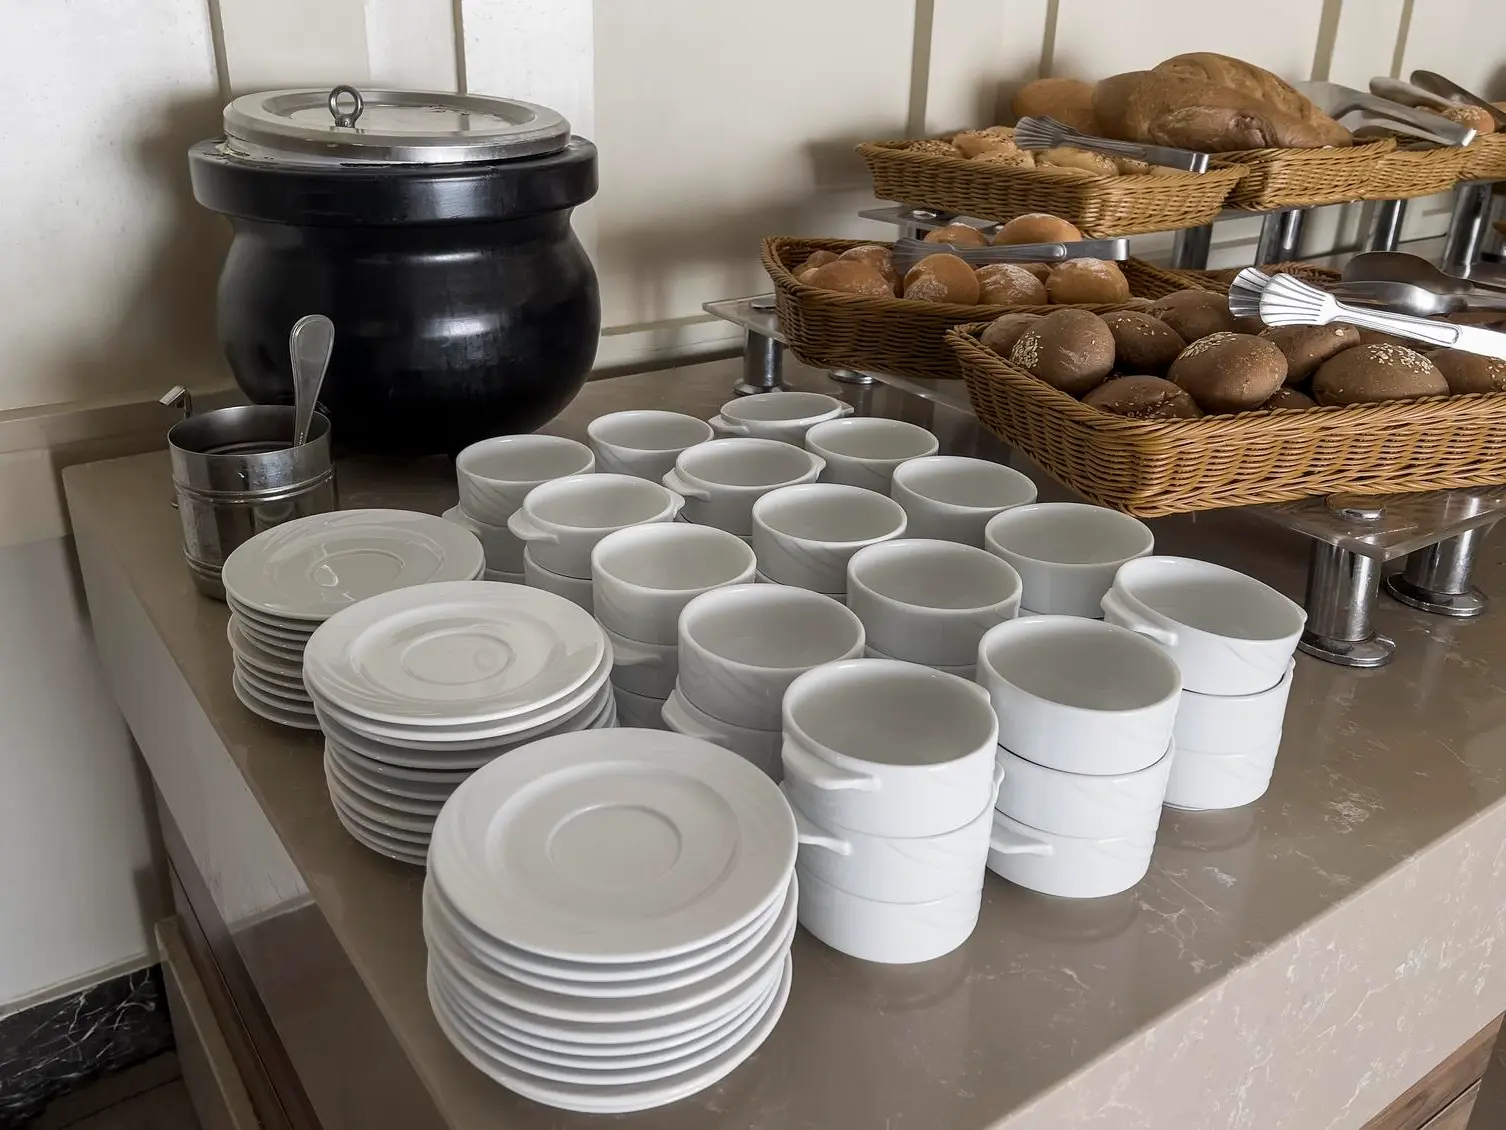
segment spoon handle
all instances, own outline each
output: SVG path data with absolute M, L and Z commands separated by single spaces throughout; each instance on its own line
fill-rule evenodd
M 293 446 L 300 446 L 307 441 L 318 396 L 332 352 L 334 340 L 334 325 L 328 317 L 316 314 L 302 317 L 294 325 L 289 336 L 289 347 L 292 365 L 295 411 Z

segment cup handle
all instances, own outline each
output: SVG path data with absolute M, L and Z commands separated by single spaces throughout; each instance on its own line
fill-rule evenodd
M 1048 842 L 1000 828 L 996 823 L 990 835 L 990 849 L 1003 854 L 1013 854 L 1049 856 L 1054 854 L 1053 846 Z
M 812 452 L 806 451 L 810 459 L 814 466 L 818 477 L 827 468 L 827 460 L 820 456 Z
M 684 506 L 685 500 L 684 496 L 677 492 L 671 491 L 673 495 L 671 502 L 671 512 L 668 521 L 673 521 L 677 518 Z
M 645 666 L 650 667 L 662 667 L 662 658 L 657 654 L 638 647 L 632 641 L 619 637 L 612 641 L 613 663 L 618 666 L 629 667 Z
M 671 469 L 663 477 L 661 484 L 682 497 L 682 507 L 684 498 L 693 498 L 700 501 L 706 501 L 710 499 L 710 492 L 701 488 L 693 486 L 677 473 L 676 469 Z
M 855 408 L 850 404 L 842 403 L 838 411 L 838 418 L 844 418 L 854 414 Z
M 852 852 L 852 846 L 850 842 L 830 834 L 810 821 L 790 800 L 788 791 L 781 786 L 794 818 L 797 830 L 797 839 L 800 844 L 821 848 L 843 856 L 849 856 Z
M 671 694 L 666 700 L 661 710 L 662 719 L 675 731 L 683 735 L 714 743 L 720 745 L 719 736 L 697 723 L 679 703 L 677 694 Z
M 878 791 L 879 781 L 872 777 L 840 769 L 814 756 L 787 738 L 782 746 L 782 757 L 788 767 L 815 788 L 824 791 L 852 791 L 871 792 Z
M 1004 764 L 996 759 L 994 773 L 992 783 L 992 789 L 990 807 L 996 806 L 998 797 L 1001 787 L 1006 775 L 1006 769 Z
M 507 523 L 508 528 L 516 537 L 526 542 L 536 541 L 549 544 L 559 544 L 558 536 L 542 528 L 524 510 L 519 509 L 509 516 Z
M 1101 606 L 1105 613 L 1114 617 L 1123 622 L 1123 626 L 1144 636 L 1165 647 L 1173 647 L 1178 642 L 1176 633 L 1147 621 L 1130 610 L 1114 590 L 1110 588 L 1101 600 Z
M 748 431 L 745 425 L 734 423 L 717 414 L 707 421 L 715 431 L 735 436 L 748 436 Z

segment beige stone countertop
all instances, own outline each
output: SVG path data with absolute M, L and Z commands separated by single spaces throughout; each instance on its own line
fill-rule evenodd
M 1166 813 L 1149 877 L 1125 895 L 1079 903 L 1036 895 L 989 876 L 979 928 L 956 954 L 918 967 L 883 967 L 848 959 L 800 932 L 794 948 L 794 989 L 782 1021 L 761 1051 L 716 1087 L 670 1107 L 614 1120 L 616 1125 L 674 1130 L 899 1130 L 1139 1130 L 1357 1128 L 1506 1006 L 1506 763 L 1506 606 L 1474 622 L 1449 622 L 1382 600 L 1377 621 L 1400 645 L 1391 667 L 1366 673 L 1299 657 L 1280 758 L 1269 794 L 1248 808 L 1221 814 Z M 74 523 L 112 555 L 308 885 L 311 894 L 445 1119 L 458 1130 L 586 1127 L 604 1120 L 547 1109 L 512 1095 L 469 1067 L 446 1042 L 427 1008 L 419 905 L 422 873 L 372 854 L 344 835 L 326 797 L 317 735 L 289 731 L 253 717 L 232 696 L 225 606 L 196 595 L 180 557 L 166 452 L 70 468 L 66 478 Z M 1161 545 L 1237 563 L 1299 597 L 1305 544 L 1249 519 L 1203 516 L 1155 524 Z M 735 361 L 592 383 L 550 430 L 579 435 L 591 416 L 620 407 L 671 407 L 708 417 L 729 394 Z M 342 505 L 401 505 L 438 512 L 456 499 L 450 464 L 359 461 L 340 466 Z M 1506 601 L 1502 540 L 1487 540 L 1474 579 Z

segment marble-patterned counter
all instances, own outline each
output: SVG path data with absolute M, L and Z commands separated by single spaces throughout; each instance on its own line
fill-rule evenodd
M 1092 1130 L 1359 1127 L 1506 1006 L 1506 765 L 1506 608 L 1465 624 L 1433 618 L 1382 599 L 1378 625 L 1401 644 L 1390 668 L 1362 673 L 1299 657 L 1282 751 L 1270 793 L 1250 808 L 1222 814 L 1166 814 L 1150 876 L 1126 895 L 1080 904 L 1033 895 L 990 876 L 980 927 L 961 951 L 925 966 L 893 969 L 856 962 L 799 935 L 791 1003 L 770 1042 L 720 1086 L 670 1108 L 617 1120 L 619 1125 L 663 1128 L 821 1130 L 923 1127 L 927 1130 Z M 318 914 L 358 978 L 361 1005 L 387 1029 L 396 1065 L 382 1087 L 422 1089 L 423 1122 L 466 1130 L 582 1127 L 601 1121 L 540 1108 L 495 1086 L 451 1051 L 427 1010 L 419 916 L 420 873 L 367 852 L 340 831 L 325 793 L 317 736 L 282 730 L 247 713 L 231 694 L 224 606 L 197 596 L 180 559 L 165 453 L 72 467 L 65 480 L 104 664 L 171 814 L 196 855 L 216 851 L 227 874 L 256 851 L 282 860 L 212 891 L 224 915 L 263 923 L 281 913 Z M 1161 545 L 1238 565 L 1299 597 L 1306 549 L 1299 539 L 1233 514 L 1155 522 Z M 591 416 L 621 407 L 669 407 L 710 416 L 736 379 L 736 361 L 592 383 L 550 429 L 578 436 Z M 447 463 L 351 462 L 340 467 L 342 504 L 444 509 L 456 496 Z M 885 391 L 870 406 L 936 425 L 950 448 L 969 441 L 965 422 Z M 1475 580 L 1487 591 L 1506 598 L 1506 567 L 1499 538 L 1486 542 Z M 324 1126 L 358 1125 L 340 1113 L 351 1089 L 308 1087 L 312 1107 Z M 255 821 L 231 828 L 229 793 L 241 794 Z M 796 372 L 801 383 L 853 395 L 816 374 Z M 286 1038 L 310 1019 L 273 1013 Z M 317 991 L 308 985 L 302 1005 L 312 1015 Z

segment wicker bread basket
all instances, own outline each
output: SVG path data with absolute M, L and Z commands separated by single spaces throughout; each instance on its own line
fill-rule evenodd
M 1494 133 L 1478 137 L 1464 150 L 1465 157 L 1460 180 L 1491 180 L 1506 179 L 1506 134 Z
M 772 237 L 762 242 L 762 261 L 774 284 L 780 329 L 798 359 L 813 367 L 885 372 L 923 378 L 954 379 L 959 376 L 955 359 L 944 343 L 944 333 L 953 326 L 1014 312 L 1048 313 L 1062 306 L 969 306 L 840 293 L 809 286 L 797 280 L 792 272 L 818 249 L 840 253 L 865 241 Z M 1181 289 L 1207 289 L 1194 279 L 1133 259 L 1119 263 L 1136 298 L 1156 298 Z M 1080 306 L 1095 312 L 1132 308 L 1133 304 Z
M 1260 149 L 1219 154 L 1222 159 L 1245 166 L 1246 174 L 1233 188 L 1227 201 L 1231 207 L 1255 210 L 1266 210 L 1343 203 L 1365 198 L 1377 164 L 1381 157 L 1395 149 L 1395 140 L 1387 138 L 1348 147 L 1297 149 Z
M 1469 156 L 1469 148 L 1455 146 L 1436 146 L 1423 148 L 1398 148 L 1381 156 L 1376 164 L 1364 198 L 1374 200 L 1407 199 L 1449 191 L 1461 177 Z
M 1209 171 L 1201 174 L 1090 176 L 1076 170 L 1045 167 L 1015 168 L 927 151 L 924 141 L 886 141 L 865 143 L 858 147 L 872 174 L 875 194 L 878 198 L 994 221 L 1004 221 L 1025 213 L 1046 212 L 1070 221 L 1087 235 L 1095 238 L 1179 229 L 1211 223 L 1244 173 L 1241 168 L 1222 159 L 1211 161 Z

